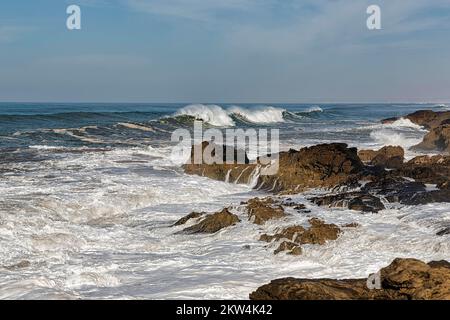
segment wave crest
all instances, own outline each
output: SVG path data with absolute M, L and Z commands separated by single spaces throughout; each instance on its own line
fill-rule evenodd
M 233 106 L 227 109 L 225 109 L 218 105 L 192 104 L 179 109 L 174 115 L 175 117 L 182 116 L 190 116 L 203 121 L 211 125 L 221 127 L 229 127 L 237 125 L 233 119 L 233 116 L 252 123 L 263 124 L 285 122 L 284 115 L 286 110 L 281 108 L 277 108 L 270 106 L 266 106 L 258 108 L 249 109 L 238 106 Z

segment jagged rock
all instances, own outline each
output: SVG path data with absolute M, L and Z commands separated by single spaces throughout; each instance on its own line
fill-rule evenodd
M 228 146 L 220 146 L 207 142 L 203 142 L 199 145 L 192 146 L 190 159 L 183 167 L 183 168 L 187 174 L 193 174 L 210 178 L 215 180 L 248 184 L 255 173 L 257 168 L 257 164 L 250 164 L 245 151 L 236 149 Z M 212 163 L 212 158 L 209 163 L 205 158 L 196 159 L 195 154 L 209 154 L 213 157 L 216 155 L 215 150 L 222 150 L 222 155 L 220 163 Z M 235 156 L 229 160 L 232 162 L 228 164 L 226 157 L 227 151 Z M 201 163 L 195 163 L 198 159 Z
M 302 253 L 302 249 L 298 244 L 291 242 L 285 241 L 280 244 L 280 245 L 274 252 L 275 255 L 281 252 L 287 252 L 287 254 L 294 255 L 301 255 Z
M 286 239 L 292 241 L 297 238 L 296 237 L 296 236 L 305 232 L 305 228 L 301 226 L 295 225 L 296 226 L 291 226 L 283 229 L 279 232 L 274 235 L 270 236 L 266 234 L 263 234 L 260 239 L 260 241 L 271 242 L 275 240 L 277 241 L 282 239 Z
M 437 112 L 429 110 L 420 110 L 404 117 L 414 123 L 424 127 L 430 131 L 424 138 L 422 142 L 414 147 L 415 149 L 422 150 L 435 150 L 445 152 L 450 152 L 450 111 Z M 391 118 L 381 121 L 384 123 L 389 123 L 399 119 L 397 118 Z
M 403 165 L 405 152 L 403 148 L 399 146 L 387 146 L 377 151 L 371 150 L 359 150 L 358 155 L 362 161 L 371 165 L 382 166 L 388 168 L 399 168 Z
M 202 212 L 193 212 L 187 215 L 188 216 L 183 217 L 174 223 L 173 226 L 179 226 L 187 223 L 189 220 L 198 218 L 204 215 L 206 213 Z
M 410 299 L 418 300 L 419 299 L 443 299 L 450 300 L 450 269 L 436 265 L 431 266 L 421 261 L 414 259 L 395 259 L 388 267 L 381 269 L 382 288 L 389 289 L 397 291 L 400 295 Z
M 264 190 L 277 192 L 294 193 L 306 190 L 312 188 L 331 188 L 335 186 L 353 182 L 356 175 L 360 174 L 364 167 L 358 156 L 356 148 L 350 148 L 345 144 L 338 143 L 318 145 L 296 151 L 291 149 L 289 152 L 281 152 L 279 156 L 279 170 L 276 175 L 268 176 L 261 176 L 258 181 L 257 187 Z
M 436 127 L 440 125 L 448 119 L 450 119 L 450 111 L 437 112 L 430 110 L 420 110 L 402 117 L 408 119 L 412 122 L 419 125 L 429 129 Z M 401 118 L 390 118 L 388 119 L 382 120 L 382 123 L 392 123 Z
M 305 244 L 317 244 L 322 245 L 326 243 L 326 241 L 332 240 L 336 240 L 341 232 L 338 226 L 331 224 L 327 224 L 321 220 L 316 218 L 309 219 L 310 228 L 306 229 L 301 226 L 296 225 L 285 228 L 272 235 L 263 234 L 260 238 L 260 241 L 271 242 L 273 241 L 288 240 L 281 243 L 279 247 L 275 250 L 274 254 L 277 254 L 283 251 L 289 251 L 291 254 L 300 255 L 302 251 L 300 245 Z
M 226 207 L 220 212 L 215 213 L 207 216 L 199 223 L 192 226 L 184 229 L 183 232 L 191 234 L 200 233 L 214 233 L 224 228 L 235 225 L 236 223 L 240 222 L 239 218 L 234 214 L 230 213 Z
M 284 209 L 280 204 L 276 203 L 273 198 L 268 197 L 263 199 L 257 198 L 251 199 L 247 202 L 246 207 L 249 219 L 253 221 L 254 223 L 259 225 L 263 224 L 267 221 L 273 219 L 278 219 L 286 216 Z
M 432 261 L 428 263 L 429 266 L 433 268 L 439 267 L 448 268 L 450 269 L 450 262 L 449 262 L 445 260 L 441 260 L 439 261 Z
M 383 195 L 389 202 L 399 202 L 403 204 L 409 204 L 412 198 L 413 198 L 418 194 L 426 191 L 426 188 L 424 184 L 420 182 L 410 181 L 403 178 L 397 177 L 381 177 L 380 179 L 367 183 L 360 191 L 373 194 Z
M 421 205 L 431 203 L 449 203 L 450 201 L 450 191 L 449 189 L 446 189 L 442 190 L 436 190 L 425 192 L 418 193 L 413 196 L 412 198 L 408 199 L 403 199 L 400 203 L 411 205 Z
M 13 271 L 21 269 L 28 268 L 31 264 L 31 262 L 27 260 L 23 260 L 18 263 L 12 265 L 6 266 L 4 266 L 4 268 L 10 271 Z
M 446 125 L 441 125 L 431 129 L 431 130 L 424 138 L 422 142 L 412 148 L 419 150 L 426 150 L 424 151 L 435 150 L 450 153 L 450 124 L 444 124 Z
M 331 188 L 337 185 L 341 185 L 355 181 L 356 177 L 364 170 L 364 166 L 358 156 L 356 148 L 348 148 L 347 144 L 337 143 L 331 144 L 324 144 L 302 149 L 298 151 L 292 150 L 285 152 L 281 152 L 278 159 L 279 169 L 277 173 L 273 175 L 262 175 L 258 177 L 258 173 L 261 168 L 257 163 L 243 164 L 193 164 L 189 163 L 183 166 L 186 173 L 209 177 L 218 180 L 240 183 L 249 183 L 254 177 L 258 178 L 256 182 L 256 188 L 263 190 L 274 192 L 294 193 L 317 187 Z
M 437 232 L 436 235 L 440 236 L 449 235 L 450 233 L 450 227 L 446 227 L 448 228 L 445 228 Z
M 350 193 L 345 193 L 329 195 L 322 196 L 309 199 L 311 201 L 316 204 L 320 206 L 337 207 L 346 207 L 349 209 L 364 212 L 369 212 L 376 213 L 380 211 L 385 209 L 385 207 L 379 198 L 370 194 L 362 192 L 348 192 Z
M 441 189 L 447 189 L 450 181 L 450 156 L 437 155 L 435 156 L 419 156 L 414 158 L 403 165 L 404 166 L 394 172 L 396 175 L 408 177 L 420 182 L 428 184 L 436 184 Z
M 393 300 L 416 300 L 423 299 L 450 300 L 450 269 L 447 262 L 432 262 L 428 264 L 415 259 L 395 259 L 389 266 L 380 270 L 381 289 L 368 289 L 367 279 L 351 279 L 343 280 L 321 279 L 302 279 L 288 278 L 275 280 L 270 283 L 259 288 L 254 292 L 250 294 L 250 299 L 255 300 L 355 300 L 359 299 L 370 300 L 376 299 Z
M 338 226 L 334 224 L 327 224 L 321 220 L 316 218 L 313 218 L 309 220 L 311 227 L 301 234 L 297 235 L 296 239 L 294 239 L 294 242 L 302 244 L 317 244 L 321 245 L 325 244 L 329 240 L 336 240 L 341 232 Z

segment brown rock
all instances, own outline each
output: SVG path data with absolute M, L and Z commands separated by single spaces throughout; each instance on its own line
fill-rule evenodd
M 450 269 L 435 265 L 432 267 L 421 261 L 414 259 L 395 259 L 388 267 L 381 269 L 382 287 L 385 289 L 391 289 L 396 291 L 401 295 L 413 300 L 423 299 L 427 300 L 434 299 L 450 300 Z
M 278 219 L 286 216 L 285 212 L 282 206 L 275 202 L 273 198 L 268 197 L 263 199 L 258 198 L 250 199 L 246 205 L 247 211 L 249 218 L 249 220 L 253 220 L 254 223 L 260 225 L 271 219 Z
M 275 240 L 277 241 L 283 239 L 287 239 L 291 241 L 293 241 L 296 237 L 296 236 L 305 232 L 305 228 L 301 226 L 295 225 L 296 226 L 291 226 L 283 229 L 274 235 L 272 236 L 266 235 L 268 234 L 263 234 L 260 239 L 260 241 L 271 242 Z
M 421 299 L 450 300 L 450 269 L 447 262 L 433 262 L 429 264 L 413 259 L 396 259 L 387 267 L 380 270 L 381 289 L 368 289 L 366 279 L 339 280 L 325 279 L 300 279 L 288 278 L 276 280 L 259 288 L 254 292 L 250 294 L 250 299 L 255 300 L 354 300 L 361 299 L 370 300 L 374 299 L 395 300 L 416 300 Z
M 294 242 L 302 244 L 318 244 L 322 245 L 326 243 L 326 241 L 331 240 L 336 240 L 341 232 L 338 226 L 333 224 L 327 224 L 321 220 L 316 218 L 313 218 L 309 220 L 311 227 L 301 234 L 297 236 Z
M 207 216 L 199 223 L 192 226 L 184 229 L 183 232 L 192 234 L 199 233 L 214 233 L 224 228 L 235 225 L 236 223 L 240 222 L 239 218 L 235 215 L 229 212 L 227 207 L 220 212 L 215 213 Z
M 440 125 L 448 119 L 450 119 L 450 111 L 437 112 L 430 110 L 420 110 L 415 112 L 404 117 L 414 123 L 429 129 L 436 127 Z M 390 123 L 394 122 L 400 118 L 389 118 L 381 121 L 384 123 Z
M 292 150 L 280 153 L 279 158 L 279 170 L 276 175 L 260 177 L 257 185 L 259 189 L 270 191 L 289 193 L 294 193 L 303 191 L 308 189 L 321 187 L 326 188 L 331 188 L 335 186 L 352 182 L 355 176 L 359 174 L 365 168 L 358 156 L 356 148 L 348 148 L 346 144 L 335 143 L 333 144 L 324 144 L 302 149 L 298 151 Z
M 427 184 L 436 184 L 441 189 L 447 189 L 450 181 L 450 156 L 436 155 L 438 156 L 419 156 L 405 163 L 402 168 L 395 171 L 394 174 L 401 176 L 405 176 Z
M 309 219 L 311 226 L 309 230 L 297 225 L 288 227 L 281 230 L 272 235 L 263 234 L 260 238 L 260 241 L 271 242 L 285 239 L 288 240 L 281 243 L 274 253 L 277 254 L 283 251 L 287 251 L 292 254 L 298 255 L 301 254 L 301 244 L 318 244 L 323 245 L 329 240 L 336 240 L 341 232 L 338 226 L 331 224 L 327 224 L 316 218 Z
M 286 250 L 287 254 L 296 255 L 300 255 L 302 254 L 302 250 L 300 246 L 297 244 L 292 242 L 286 241 L 285 241 L 280 244 L 280 245 L 274 252 L 275 255 Z
M 173 226 L 177 226 L 185 224 L 191 219 L 195 219 L 200 217 L 204 215 L 206 213 L 202 212 L 193 212 L 187 215 L 188 216 L 183 217 L 174 223 Z
M 358 155 L 362 161 L 371 165 L 382 166 L 388 168 L 399 168 L 402 166 L 404 159 L 404 155 L 405 153 L 403 148 L 399 146 L 387 146 L 377 151 L 369 150 L 359 150 Z
M 279 167 L 278 172 L 274 175 L 259 176 L 256 186 L 259 189 L 273 192 L 294 193 L 317 187 L 331 188 L 337 185 L 353 182 L 358 175 L 365 168 L 358 156 L 356 148 L 348 148 L 346 144 L 335 143 L 319 145 L 308 148 L 304 148 L 299 151 L 291 150 L 287 152 L 281 152 L 278 159 Z M 189 164 L 183 166 L 186 173 L 206 176 L 218 180 L 242 183 L 249 183 L 257 174 L 260 169 L 256 163 L 244 164 Z
M 431 129 L 431 130 L 424 138 L 422 142 L 414 147 L 414 149 L 423 150 L 427 151 L 434 150 L 442 152 L 450 153 L 450 124 L 444 124 L 446 125 L 441 125 Z

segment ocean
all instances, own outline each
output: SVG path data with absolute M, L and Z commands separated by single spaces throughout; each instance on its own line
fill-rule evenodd
M 184 174 L 178 160 L 173 158 L 170 138 L 173 131 L 180 128 L 192 129 L 193 117 L 203 120 L 208 127 L 231 128 L 275 128 L 280 130 L 280 146 L 282 150 L 296 149 L 321 143 L 344 142 L 353 147 L 375 150 L 386 145 L 399 145 L 406 149 L 406 159 L 419 155 L 409 148 L 421 141 L 427 131 L 403 118 L 391 124 L 380 124 L 381 119 L 402 116 L 417 110 L 428 109 L 437 111 L 449 108 L 445 105 L 422 104 L 284 104 L 107 104 L 0 103 L 0 299 L 110 299 L 247 299 L 250 292 L 273 279 L 283 277 L 322 278 L 363 278 L 385 266 L 398 257 L 412 257 L 426 261 L 450 258 L 450 235 L 437 236 L 436 232 L 450 224 L 450 204 L 437 203 L 411 207 L 397 204 L 390 204 L 378 214 L 360 214 L 350 210 L 313 206 L 306 198 L 323 191 L 315 190 L 294 196 L 295 201 L 306 204 L 312 215 L 337 224 L 357 222 L 362 227 L 346 231 L 339 239 L 322 246 L 306 245 L 302 256 L 275 255 L 258 240 L 261 230 L 270 231 L 282 225 L 307 222 L 308 215 L 293 214 L 283 221 L 271 221 L 262 227 L 245 222 L 211 235 L 181 235 L 171 226 L 179 218 L 193 211 L 213 212 L 264 193 L 244 184 L 238 185 Z

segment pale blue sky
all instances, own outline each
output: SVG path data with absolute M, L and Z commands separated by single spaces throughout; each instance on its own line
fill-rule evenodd
M 111 102 L 395 102 L 450 102 L 450 0 L 442 0 L 168 0 L 39 0 L 2 0 L 0 4 L 0 101 Z M 70 4 L 80 5 L 82 12 L 82 31 L 66 30 L 66 7 Z M 382 9 L 382 30 L 370 31 L 366 28 L 366 7 L 377 3 Z

